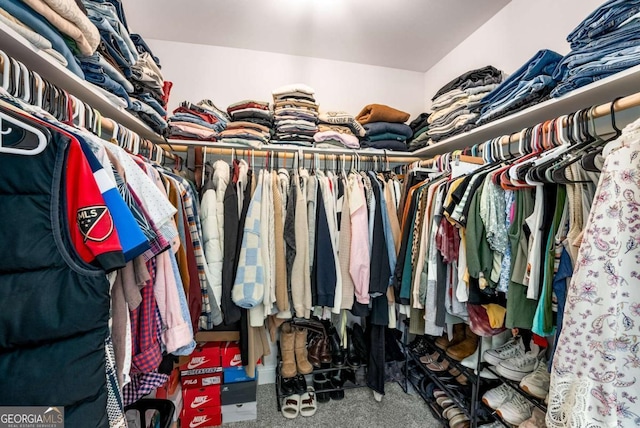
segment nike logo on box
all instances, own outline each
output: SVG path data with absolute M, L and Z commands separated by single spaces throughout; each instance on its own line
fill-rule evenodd
M 191 428 L 196 428 L 208 422 L 209 422 L 209 420 L 207 416 L 198 416 L 192 420 L 189 426 Z
M 208 361 L 206 357 L 195 357 L 188 363 L 187 367 L 189 370 L 194 369 L 203 365 L 204 364 L 208 363 Z
M 213 400 L 207 396 L 199 396 L 201 397 L 196 397 L 191 404 L 190 408 L 194 409 L 200 407 L 205 404 Z
M 231 361 L 230 364 L 230 366 L 234 367 L 243 365 L 242 364 L 242 360 L 241 355 L 238 354 L 237 353 Z

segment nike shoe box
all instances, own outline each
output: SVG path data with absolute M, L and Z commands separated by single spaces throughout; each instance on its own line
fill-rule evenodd
M 229 342 L 222 343 L 221 348 L 221 360 L 223 368 L 230 367 L 237 367 L 242 366 L 242 359 L 241 354 L 240 347 L 238 342 Z
M 185 412 L 188 412 L 203 408 L 210 408 L 215 407 L 219 408 L 221 404 L 221 389 L 220 385 L 214 385 L 201 388 L 183 388 L 183 408 Z
M 214 372 L 197 375 L 186 376 L 182 376 L 182 384 L 183 388 L 201 388 L 210 386 L 214 385 L 218 385 L 222 384 L 223 376 L 223 369 L 220 367 L 216 367 Z M 205 370 L 212 370 L 210 369 L 202 369 Z
M 231 383 L 242 382 L 250 381 L 255 379 L 255 377 L 249 377 L 246 373 L 245 366 L 240 366 L 238 367 L 231 367 L 223 368 L 223 379 L 225 384 Z M 255 372 L 257 373 L 257 369 Z
M 187 412 L 185 411 L 181 417 L 181 422 L 180 426 L 183 428 L 204 428 L 220 426 L 222 423 L 221 407 L 216 407 L 212 408 L 203 408 Z
M 257 380 L 252 380 L 252 381 L 223 384 L 221 387 L 221 403 L 223 406 L 227 405 L 254 402 L 257 400 L 256 396 Z
M 208 342 L 197 346 L 189 357 L 188 361 L 180 366 L 182 376 L 192 376 L 218 372 L 221 365 L 221 353 L 220 342 Z
M 222 406 L 222 419 L 223 423 L 227 423 L 243 421 L 256 420 L 257 418 L 257 401 L 243 403 L 233 404 Z

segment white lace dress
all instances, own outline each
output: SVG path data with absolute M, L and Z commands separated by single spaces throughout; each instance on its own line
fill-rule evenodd
M 551 383 L 546 423 L 548 427 L 640 427 L 640 137 L 626 134 L 623 139 L 636 141 L 614 151 L 607 157 L 593 203 L 576 263 L 576 268 L 568 290 L 563 326 L 551 370 Z

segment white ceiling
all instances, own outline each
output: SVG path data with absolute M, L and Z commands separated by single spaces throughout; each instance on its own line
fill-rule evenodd
M 197 0 L 134 0 L 125 3 L 129 28 L 146 38 L 247 49 L 336 60 L 425 72 L 508 3 L 509 0 Z

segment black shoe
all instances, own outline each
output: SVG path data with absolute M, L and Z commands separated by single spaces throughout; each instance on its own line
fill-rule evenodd
M 330 401 L 330 397 L 329 393 L 321 392 L 325 390 L 331 389 L 331 385 L 329 381 L 323 373 L 317 374 L 313 375 L 313 385 L 315 390 L 316 398 L 318 402 L 323 403 Z
M 329 331 L 329 336 L 331 352 L 333 366 L 338 367 L 343 367 L 346 362 L 346 354 L 341 345 L 341 340 L 335 327 L 331 327 Z
M 294 389 L 296 394 L 302 394 L 306 392 L 307 392 L 307 386 L 306 381 L 304 375 L 298 374 L 293 378 L 294 382 Z
M 283 378 L 281 381 L 281 393 L 286 396 L 289 396 L 294 394 L 295 388 L 295 377 L 291 378 Z
M 360 367 L 362 363 L 360 358 L 357 353 L 354 345 L 352 337 L 353 335 L 352 331 L 349 327 L 347 330 L 347 340 L 348 344 L 347 349 L 347 354 L 346 361 L 348 366 L 352 368 L 356 369 Z
M 353 369 L 346 369 L 342 370 L 343 374 L 342 375 L 344 379 L 344 382 L 350 382 L 354 384 L 355 385 L 357 384 L 355 370 Z

